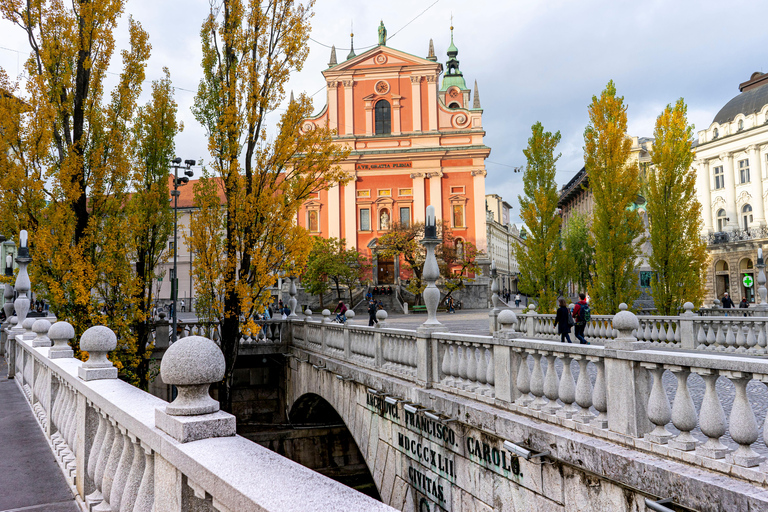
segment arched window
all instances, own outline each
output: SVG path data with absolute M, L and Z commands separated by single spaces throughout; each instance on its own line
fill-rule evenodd
M 742 211 L 743 227 L 746 231 L 749 227 L 753 220 L 752 209 L 751 205 L 747 204 L 742 207 Z
M 740 119 L 738 122 L 738 131 L 742 131 L 744 128 L 744 121 Z
M 452 102 L 449 106 L 450 109 L 456 109 L 460 108 L 460 105 L 456 102 Z
M 391 108 L 389 102 L 385 100 L 379 100 L 375 105 L 374 113 L 375 119 L 375 135 L 391 134 Z
M 719 132 L 717 128 L 714 128 L 713 133 L 713 139 L 717 139 L 719 135 Z
M 721 209 L 717 211 L 717 228 L 718 232 L 720 232 L 724 231 L 727 224 L 727 222 L 726 213 L 724 209 Z

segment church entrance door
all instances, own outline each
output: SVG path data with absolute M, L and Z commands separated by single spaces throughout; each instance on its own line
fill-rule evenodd
M 395 276 L 394 267 L 394 262 L 392 258 L 385 258 L 387 259 L 378 258 L 377 263 L 377 280 L 379 284 L 393 284 Z

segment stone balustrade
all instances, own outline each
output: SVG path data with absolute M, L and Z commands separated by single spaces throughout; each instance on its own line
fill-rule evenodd
M 292 322 L 292 347 L 324 355 L 328 365 L 332 360 L 364 367 L 412 383 L 510 410 L 543 421 L 652 453 L 764 484 L 768 467 L 755 449 L 765 453 L 756 411 L 761 411 L 764 432 L 768 432 L 768 414 L 753 406 L 756 388 L 763 393 L 768 385 L 768 360 L 752 356 L 764 345 L 765 319 L 746 317 L 700 317 L 690 313 L 679 317 L 637 317 L 625 310 L 613 317 L 593 317 L 590 338 L 600 344 L 566 344 L 555 341 L 548 315 L 516 315 L 507 309 L 497 316 L 501 329 L 491 336 L 353 326 L 334 326 L 310 320 Z M 714 336 L 714 342 L 694 350 L 701 333 Z M 700 403 L 698 411 L 692 396 Z
M 334 510 L 393 510 L 387 506 L 236 435 L 234 417 L 218 410 L 218 403 L 208 395 L 209 384 L 223 378 L 224 361 L 220 350 L 212 340 L 198 336 L 181 338 L 166 351 L 160 369 L 164 382 L 175 384 L 179 396 L 170 404 L 116 378 L 118 373 L 106 356 L 118 343 L 114 333 L 105 327 L 94 327 L 85 332 L 80 339 L 80 347 L 90 354 L 86 363 L 76 359 L 62 347 L 75 335 L 72 326 L 64 322 L 50 323 L 37 321 L 21 332 L 6 330 L 8 348 L 14 355 L 8 361 L 10 371 L 28 401 L 78 501 L 90 511 L 175 512 L 198 510 L 229 512 L 243 511 Z

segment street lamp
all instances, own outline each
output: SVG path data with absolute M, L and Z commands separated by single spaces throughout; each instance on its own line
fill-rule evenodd
M 172 333 L 171 342 L 174 343 L 177 339 L 177 306 L 178 284 L 177 249 L 178 213 L 178 198 L 180 195 L 178 188 L 188 183 L 190 178 L 194 173 L 190 168 L 197 162 L 194 160 L 185 160 L 182 168 L 182 158 L 176 157 L 171 162 L 171 166 L 174 170 L 173 190 L 171 194 L 174 199 L 174 232 L 173 255 L 173 266 L 171 280 L 172 310 Z M 178 172 L 181 168 L 185 169 L 183 176 L 179 177 Z

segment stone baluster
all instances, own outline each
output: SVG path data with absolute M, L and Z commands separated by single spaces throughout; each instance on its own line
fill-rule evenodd
M 484 357 L 485 361 L 486 369 L 486 375 L 485 382 L 487 385 L 491 395 L 495 394 L 495 364 L 493 352 L 493 348 L 489 345 L 485 345 Z
M 683 451 L 691 451 L 695 449 L 699 441 L 689 433 L 697 426 L 697 416 L 694 404 L 690 394 L 687 381 L 691 371 L 688 368 L 676 366 L 671 366 L 667 368 L 674 373 L 677 379 L 677 388 L 672 406 L 671 417 L 673 424 L 681 433 L 667 444 L 672 448 Z
M 599 415 L 590 422 L 594 427 L 604 429 L 608 428 L 607 405 L 605 371 L 604 360 L 599 358 L 590 358 L 596 366 L 597 372 L 592 401 L 595 408 L 598 411 Z
M 139 443 L 141 448 L 138 452 L 143 452 L 144 460 L 144 466 L 133 510 L 129 512 L 152 512 L 154 509 L 154 489 L 155 485 L 154 464 L 154 452 L 143 443 Z
M 571 369 L 571 365 L 572 357 L 568 354 L 557 354 L 561 359 L 563 363 L 563 370 L 560 379 L 558 394 L 560 400 L 564 403 L 564 407 L 556 412 L 557 416 L 570 420 L 577 411 L 573 404 L 576 398 L 576 393 L 575 384 Z
M 562 408 L 557 402 L 559 395 L 559 381 L 555 363 L 556 357 L 554 353 L 547 353 L 545 356 L 547 360 L 547 369 L 544 382 L 544 394 L 549 401 L 547 404 L 542 404 L 542 411 L 548 414 L 555 414 Z
M 100 490 L 100 482 L 97 482 L 96 476 L 97 472 L 96 470 L 107 436 L 106 434 L 109 424 L 104 414 L 100 411 L 96 410 L 99 420 L 97 431 L 91 450 L 86 470 L 88 476 L 94 483 L 96 489 L 85 498 L 86 505 L 89 510 L 102 501 L 102 496 Z
M 724 371 L 720 374 L 730 379 L 735 388 L 735 395 L 733 405 L 730 412 L 729 425 L 729 433 L 731 437 L 738 445 L 737 449 L 728 456 L 728 461 L 735 465 L 745 467 L 753 467 L 759 465 L 764 459 L 750 447 L 759 438 L 758 428 L 753 408 L 749 402 L 746 391 L 746 386 L 752 378 L 752 374 L 738 371 Z
M 459 380 L 454 384 L 458 387 L 462 387 L 467 381 L 467 360 L 465 354 L 465 350 L 464 346 L 460 343 L 456 343 L 456 354 L 458 366 L 457 368 L 457 372 Z
M 92 497 L 92 504 L 94 507 L 103 501 L 104 492 L 103 488 L 104 480 L 107 464 L 114 442 L 115 434 L 115 430 L 113 426 L 113 421 L 102 413 L 104 424 L 105 422 L 105 432 L 100 451 L 99 451 L 94 473 L 94 481 L 98 494 L 94 493 Z
M 664 371 L 664 367 L 660 364 L 650 363 L 641 363 L 641 366 L 649 370 L 653 377 L 653 383 L 648 402 L 647 411 L 648 419 L 655 425 L 655 429 L 651 432 L 645 434 L 645 439 L 657 444 L 665 444 L 674 436 L 665 428 L 671 419 L 671 411 L 668 399 L 664 389 L 662 379 Z
M 296 317 L 298 316 L 296 312 L 297 306 L 297 298 L 296 300 L 297 291 L 295 282 L 296 278 L 295 276 L 289 276 L 290 281 L 289 292 L 290 298 L 288 302 L 291 312 L 289 317 Z
M 533 395 L 534 399 L 529 406 L 532 410 L 541 410 L 542 406 L 548 402 L 547 398 L 544 397 L 543 376 L 541 365 L 541 358 L 543 354 L 535 350 L 532 354 L 534 361 L 534 366 L 530 382 L 530 391 Z
M 102 481 L 101 491 L 103 500 L 100 504 L 93 509 L 94 512 L 111 512 L 112 507 L 109 501 L 119 462 L 122 449 L 124 442 L 118 425 L 115 421 L 110 419 L 110 427 L 113 433 L 109 454 L 106 460 Z
M 705 393 L 699 413 L 699 422 L 701 431 L 708 439 L 705 443 L 696 448 L 696 453 L 701 456 L 716 459 L 723 459 L 729 450 L 719 441 L 726 431 L 726 417 L 716 390 L 716 383 L 718 376 L 717 371 L 703 368 L 696 368 L 692 371 L 702 376 L 705 382 Z
M 123 493 L 120 499 L 120 512 L 133 512 L 135 503 L 136 503 L 141 481 L 145 466 L 145 456 L 140 442 L 135 436 L 128 434 L 131 444 L 132 459 L 130 463 L 130 469 L 125 481 Z
M 464 388 L 473 392 L 477 387 L 477 367 L 474 347 L 469 343 L 464 343 L 465 347 L 464 351 L 466 360 L 466 375 L 467 383 Z
M 589 360 L 587 356 L 579 355 L 577 358 L 579 366 L 579 373 L 575 393 L 575 400 L 581 410 L 577 412 L 574 419 L 581 423 L 588 424 L 595 418 L 589 409 L 592 405 L 592 399 L 593 391 L 591 381 L 588 372 L 588 366 Z
M 120 426 L 120 436 L 123 442 L 122 449 L 112 487 L 109 501 L 111 506 L 112 512 L 119 512 L 123 495 L 130 471 L 133 460 L 133 444 L 125 429 Z
M 530 370 L 528 364 L 528 353 L 523 349 L 516 350 L 520 354 L 520 359 L 518 367 L 518 372 L 516 378 L 516 386 L 520 394 L 520 395 L 516 400 L 516 404 L 526 408 L 533 400 L 530 395 L 531 388 L 530 383 Z
M 446 343 L 443 352 L 443 357 L 441 367 L 441 372 L 443 376 L 441 380 L 447 385 L 452 385 L 454 376 L 451 369 L 451 360 L 453 356 L 454 348 L 452 343 Z

